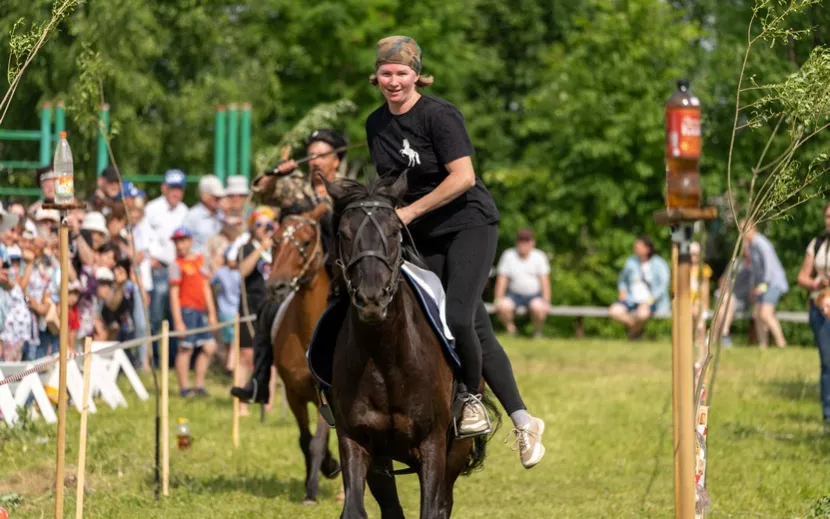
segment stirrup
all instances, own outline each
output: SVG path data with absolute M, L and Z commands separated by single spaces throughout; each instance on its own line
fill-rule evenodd
M 323 390 L 318 386 L 317 391 L 320 402 L 319 412 L 326 422 L 331 428 L 335 428 L 335 422 L 333 414 L 330 406 Z
M 458 396 L 456 398 L 456 405 L 453 406 L 453 417 L 452 421 L 455 437 L 458 439 L 462 439 L 489 434 L 493 432 L 492 422 L 486 408 L 480 396 L 468 393 L 466 397 Z M 474 400 L 479 402 L 485 410 L 484 415 L 487 423 L 487 427 L 484 431 L 468 434 L 459 434 L 458 423 L 459 415 L 463 415 L 463 411 L 464 405 L 470 400 Z

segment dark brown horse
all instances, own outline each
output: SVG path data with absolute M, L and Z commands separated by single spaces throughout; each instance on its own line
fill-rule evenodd
M 317 412 L 317 428 L 313 437 L 310 431 L 308 404 L 318 405 L 316 385 L 308 366 L 306 353 L 318 320 L 325 309 L 330 285 L 330 279 L 325 269 L 319 221 L 326 209 L 322 204 L 313 211 L 305 214 L 284 216 L 275 239 L 272 264 L 268 285 L 272 299 L 282 301 L 293 291 L 294 296 L 287 307 L 273 341 L 275 365 L 284 385 L 288 404 L 297 421 L 300 431 L 300 446 L 305 457 L 306 471 L 304 504 L 314 504 L 318 493 L 320 473 L 329 478 L 335 478 L 341 468 L 328 448 L 330 428 Z
M 468 473 L 484 461 L 486 437 L 457 440 L 452 432 L 454 389 L 454 376 L 440 341 L 433 331 L 401 269 L 403 262 L 402 225 L 394 210 L 406 189 L 406 176 L 402 175 L 392 186 L 384 186 L 373 181 L 366 185 L 346 179 L 326 186 L 335 203 L 334 227 L 337 234 L 336 247 L 343 286 L 350 300 L 345 319 L 337 337 L 333 360 L 332 383 L 332 405 L 336 421 L 345 490 L 345 502 L 341 518 L 365 518 L 364 487 L 366 482 L 380 506 L 383 519 L 404 518 L 391 468 L 393 459 L 404 463 L 419 475 L 421 490 L 421 518 L 441 519 L 450 517 L 453 504 L 453 486 L 459 475 Z

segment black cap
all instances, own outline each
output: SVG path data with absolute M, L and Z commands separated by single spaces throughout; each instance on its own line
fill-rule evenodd
M 314 142 L 320 141 L 325 142 L 336 149 L 347 145 L 347 140 L 340 134 L 334 130 L 330 129 L 317 129 L 309 134 L 305 141 L 306 148 Z M 341 160 L 346 156 L 346 150 L 336 153 Z
M 106 168 L 101 172 L 100 176 L 110 183 L 114 183 L 119 182 L 119 178 L 117 173 L 114 167 L 111 166 Z

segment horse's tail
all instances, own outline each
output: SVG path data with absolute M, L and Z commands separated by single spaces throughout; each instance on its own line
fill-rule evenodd
M 502 423 L 502 417 L 494 401 L 490 392 L 485 388 L 482 394 L 482 401 L 491 419 L 492 427 L 492 432 L 485 435 L 480 435 L 473 438 L 473 445 L 470 452 L 465 461 L 465 463 L 460 475 L 467 476 L 471 474 L 476 470 L 482 468 L 486 457 L 486 446 L 490 439 L 496 434 Z

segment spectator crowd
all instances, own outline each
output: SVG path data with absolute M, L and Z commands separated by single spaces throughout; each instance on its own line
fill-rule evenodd
M 214 175 L 201 176 L 198 183 L 199 203 L 189 208 L 183 201 L 187 176 L 180 170 L 166 171 L 160 197 L 148 201 L 147 194 L 129 182 L 120 182 L 116 171 L 110 167 L 101 173 L 96 190 L 83 209 L 68 210 L 66 220 L 69 236 L 69 341 L 74 348 L 86 337 L 104 341 L 125 341 L 159 333 L 162 321 L 169 316 L 172 328 L 178 331 L 196 329 L 219 320 L 230 321 L 238 311 L 241 290 L 233 252 L 245 237 L 244 220 L 249 189 L 248 180 L 242 176 L 230 176 L 226 186 Z M 57 352 L 59 341 L 59 299 L 61 274 L 59 264 L 59 211 L 45 208 L 43 203 L 55 200 L 55 178 L 50 166 L 36 171 L 42 199 L 28 206 L 16 200 L 0 204 L 0 350 L 0 361 L 33 361 Z M 233 332 L 224 329 L 219 333 L 197 333 L 183 338 L 171 345 L 182 396 L 205 393 L 204 376 L 219 339 L 228 370 L 232 368 L 227 351 Z M 158 353 L 145 344 L 127 351 L 136 367 L 147 370 Z M 195 386 L 189 385 L 188 374 L 195 351 Z

